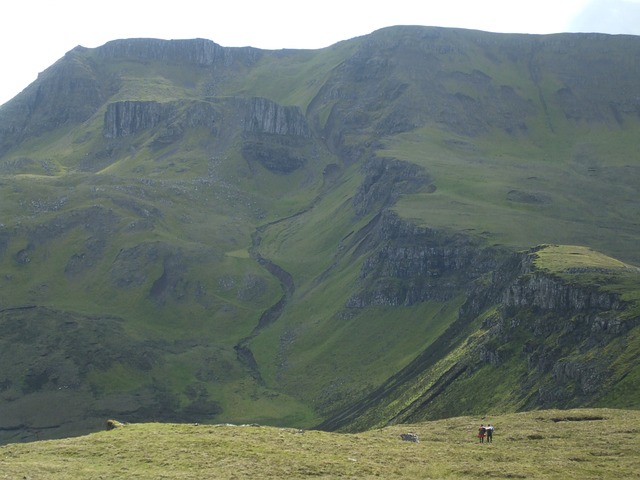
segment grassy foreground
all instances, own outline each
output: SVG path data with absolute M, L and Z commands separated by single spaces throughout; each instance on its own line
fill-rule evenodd
M 7 445 L 0 448 L 0 479 L 98 479 L 102 478 L 153 479 L 315 478 L 514 478 L 571 479 L 640 478 L 640 411 L 601 409 L 581 409 L 565 411 L 553 410 L 501 415 L 483 418 L 461 417 L 410 425 L 402 425 L 356 434 L 344 434 L 253 426 L 170 424 L 134 424 L 77 438 Z M 493 423 L 497 429 L 492 444 L 480 444 L 475 436 L 479 423 Z M 399 436 L 404 433 L 416 433 L 420 443 L 402 441 Z

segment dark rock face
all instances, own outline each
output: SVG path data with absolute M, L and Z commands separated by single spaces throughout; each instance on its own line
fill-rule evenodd
M 305 163 L 306 159 L 302 156 L 298 156 L 285 146 L 281 145 L 275 145 L 267 139 L 260 141 L 247 141 L 243 144 L 242 151 L 242 155 L 244 159 L 250 162 L 258 162 L 266 169 L 277 174 L 289 174 L 302 167 Z
M 243 143 L 241 152 L 244 159 L 250 162 L 256 162 L 273 173 L 284 175 L 289 174 L 302 167 L 308 160 L 304 149 L 311 144 L 312 135 L 306 119 L 299 107 L 289 106 L 284 106 L 263 98 L 246 99 L 235 99 L 233 104 L 243 115 L 241 129 L 243 133 Z
M 155 141 L 162 143 L 173 141 L 182 134 L 185 128 L 208 127 L 213 130 L 221 117 L 221 115 L 215 105 L 207 102 L 169 102 L 165 103 L 140 101 L 125 101 L 108 104 L 104 117 L 103 135 L 107 138 L 118 138 L 133 135 L 141 131 L 162 125 L 166 128 Z
M 21 94 L 3 107 L 4 115 L 0 116 L 0 155 L 26 139 L 66 125 L 83 122 L 89 118 L 97 111 L 107 98 L 117 90 L 117 79 L 87 67 L 72 51 L 39 75 L 38 79 L 24 90 Z
M 236 60 L 250 65 L 261 57 L 261 51 L 253 48 L 229 48 L 223 47 L 209 40 L 201 39 L 175 40 L 143 39 L 123 39 L 109 42 L 97 49 L 99 56 L 108 59 L 126 59 L 150 61 L 155 60 L 176 64 L 188 64 L 201 67 L 211 67 L 215 65 L 229 65 Z
M 362 266 L 359 278 L 363 288 L 350 298 L 346 306 L 350 308 L 361 308 L 372 305 L 406 306 L 429 300 L 446 301 L 461 293 L 476 279 L 496 268 L 499 263 L 500 253 L 493 249 L 483 249 L 468 237 L 461 235 L 453 235 L 433 229 L 419 227 L 402 220 L 389 210 L 378 217 L 361 243 L 378 245 L 374 252 L 367 256 Z
M 243 131 L 253 133 L 263 133 L 275 135 L 310 137 L 311 133 L 306 120 L 300 108 L 296 106 L 283 106 L 264 98 L 254 98 L 246 101 L 242 100 L 238 100 L 246 112 L 243 124 Z
M 299 152 L 311 137 L 311 132 L 306 120 L 299 107 L 283 106 L 263 98 L 237 99 L 208 102 L 169 102 L 165 103 L 137 101 L 114 102 L 108 105 L 104 117 L 103 135 L 107 138 L 115 139 L 134 135 L 145 130 L 162 127 L 152 144 L 156 147 L 162 147 L 180 139 L 186 128 L 207 127 L 214 136 L 223 118 L 221 109 L 230 107 L 241 117 L 240 124 L 235 126 L 245 136 L 241 152 L 245 160 L 258 162 L 269 171 L 281 174 L 288 174 L 303 166 L 307 159 Z
M 569 285 L 546 274 L 535 273 L 520 277 L 504 292 L 502 306 L 509 311 L 531 308 L 540 311 L 569 312 L 574 313 L 597 310 L 601 311 L 608 310 L 617 310 L 621 309 L 621 303 L 617 295 L 606 293 L 595 289 L 591 289 Z
M 367 232 L 372 236 L 386 231 L 388 243 L 365 260 L 361 272 L 361 281 L 366 287 L 350 299 L 348 306 L 354 308 L 370 305 L 409 305 L 412 301 L 445 300 L 452 294 L 466 294 L 466 299 L 458 312 L 458 317 L 440 337 L 408 365 L 367 396 L 327 420 L 321 427 L 335 429 L 358 423 L 363 416 L 372 415 L 378 419 L 385 405 L 404 404 L 401 412 L 391 406 L 386 418 L 391 422 L 413 422 L 446 416 L 453 412 L 460 413 L 459 407 L 450 407 L 459 391 L 483 381 L 484 376 L 504 371 L 504 379 L 494 378 L 495 386 L 507 385 L 511 392 L 509 399 L 525 410 L 539 408 L 566 408 L 592 405 L 615 385 L 621 372 L 613 372 L 612 364 L 626 344 L 625 335 L 640 325 L 640 318 L 626 315 L 627 304 L 616 295 L 598 290 L 595 286 L 574 284 L 535 268 L 533 252 L 509 253 L 480 247 L 468 239 L 415 227 L 388 214 Z M 464 347 L 464 354 L 456 358 L 449 368 L 433 377 L 430 369 L 446 360 L 453 346 Z M 423 290 L 412 290 L 421 280 L 431 276 L 439 280 Z M 473 326 L 479 316 L 485 317 L 479 330 Z M 366 283 L 369 275 L 381 275 L 375 282 Z M 464 413 L 478 413 L 471 406 Z M 406 391 L 412 391 L 410 400 L 403 395 Z M 410 249 L 398 244 L 411 243 Z M 487 395 L 492 395 L 492 388 L 487 388 Z
M 411 163 L 391 158 L 382 158 L 374 157 L 365 162 L 362 168 L 365 178 L 355 194 L 353 201 L 357 214 L 363 216 L 373 211 L 385 208 L 395 203 L 400 195 L 415 192 L 425 187 L 428 191 L 435 191 L 435 186 L 431 177 L 422 167 Z
M 110 138 L 125 137 L 136 133 L 142 130 L 152 128 L 158 125 L 163 121 L 175 114 L 176 110 L 175 105 L 152 102 L 125 101 L 109 104 L 104 118 L 104 136 Z
M 612 378 L 609 347 L 640 323 L 640 318 L 622 320 L 627 304 L 616 294 L 605 292 L 593 286 L 573 284 L 548 273 L 534 269 L 529 254 L 523 254 L 519 266 L 511 269 L 512 278 L 501 290 L 499 313 L 482 326 L 488 332 L 479 349 L 481 361 L 495 366 L 507 362 L 524 362 L 528 373 L 528 380 L 523 387 L 521 395 L 528 398 L 524 408 L 562 408 L 589 404 L 608 389 Z

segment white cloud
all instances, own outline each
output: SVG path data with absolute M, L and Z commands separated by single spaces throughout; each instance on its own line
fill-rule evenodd
M 640 1 L 636 0 L 594 0 L 589 3 L 572 21 L 569 26 L 569 30 L 575 32 L 599 32 L 625 34 L 640 35 Z

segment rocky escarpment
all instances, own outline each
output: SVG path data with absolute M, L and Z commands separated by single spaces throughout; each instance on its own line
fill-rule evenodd
M 103 135 L 108 138 L 115 138 L 128 136 L 136 133 L 142 130 L 155 127 L 161 122 L 175 114 L 176 110 L 175 104 L 164 104 L 157 102 L 125 101 L 113 103 L 108 105 L 104 117 L 104 122 Z
M 175 140 L 177 136 L 181 135 L 185 128 L 208 127 L 214 134 L 216 125 L 220 120 L 222 116 L 217 107 L 211 102 L 169 102 L 163 103 L 152 101 L 124 101 L 109 104 L 104 115 L 103 134 L 106 138 L 116 138 L 129 136 L 161 125 L 166 128 L 157 140 L 162 142 L 162 136 L 166 136 L 168 132 L 172 132 L 171 139 Z
M 394 204 L 402 194 L 414 193 L 423 189 L 429 192 L 433 192 L 437 189 L 430 174 L 418 165 L 393 158 L 377 157 L 372 157 L 364 163 L 361 170 L 365 177 L 353 198 L 353 203 L 357 215 L 362 216 L 377 210 L 381 210 Z
M 298 106 L 284 106 L 267 99 L 257 97 L 249 99 L 234 99 L 234 106 L 241 112 L 242 120 L 243 143 L 241 152 L 244 159 L 251 164 L 255 162 L 273 173 L 286 175 L 302 167 L 310 159 L 309 150 L 313 143 L 311 130 L 303 113 Z
M 152 146 L 157 149 L 179 140 L 188 128 L 205 127 L 212 136 L 217 136 L 222 127 L 227 132 L 235 132 L 242 137 L 241 152 L 246 161 L 258 163 L 271 172 L 279 174 L 288 174 L 303 166 L 309 157 L 308 151 L 313 142 L 311 131 L 301 110 L 296 106 L 284 106 L 264 98 L 257 97 L 248 99 L 239 98 L 223 99 L 213 99 L 209 101 L 181 101 L 167 102 L 145 101 L 122 101 L 108 104 L 104 115 L 103 136 L 109 139 L 118 139 L 138 134 L 146 130 L 156 129 Z
M 39 75 L 37 80 L 30 85 L 19 95 L 3 106 L 0 118 L 0 156 L 26 139 L 68 125 L 83 122 L 91 117 L 110 96 L 117 91 L 118 83 L 117 78 L 100 71 L 100 67 L 88 65 L 72 51 Z
M 488 332 L 479 349 L 481 360 L 499 366 L 508 362 L 520 362 L 525 368 L 530 390 L 522 390 L 524 408 L 547 407 L 565 407 L 588 404 L 606 393 L 632 365 L 620 366 L 624 372 L 611 368 L 611 360 L 622 353 L 625 336 L 640 324 L 640 318 L 628 312 L 629 304 L 616 293 L 606 291 L 597 285 L 574 283 L 545 271 L 537 269 L 531 264 L 532 253 L 523 259 L 521 273 L 502 292 L 499 314 L 488 319 L 483 326 Z
M 543 272 L 532 272 L 521 276 L 503 293 L 502 305 L 506 312 L 514 312 L 518 310 L 529 308 L 541 312 L 548 312 L 552 311 L 557 313 L 572 312 L 620 310 L 622 305 L 618 295 L 601 291 L 597 288 L 577 287 Z
M 497 301 L 497 310 L 486 317 L 480 329 L 483 333 L 469 350 L 463 364 L 471 376 L 486 364 L 497 370 L 508 368 L 521 372 L 519 377 L 507 377 L 502 380 L 513 387 L 512 401 L 522 409 L 541 408 L 564 408 L 594 404 L 634 367 L 632 363 L 612 367 L 612 360 L 619 357 L 626 348 L 626 335 L 640 325 L 640 318 L 628 312 L 629 304 L 621 299 L 619 294 L 606 291 L 597 285 L 586 283 L 574 283 L 547 271 L 536 268 L 533 261 L 536 249 L 530 253 L 518 254 L 493 275 L 494 281 L 470 294 L 465 304 L 480 302 L 492 292 Z M 431 406 L 423 405 L 406 420 L 422 418 Z M 432 414 L 445 407 L 440 405 L 432 409 Z
M 230 107 L 238 114 L 230 116 L 229 122 L 240 118 L 239 130 L 248 134 L 263 134 L 289 136 L 310 137 L 311 133 L 304 116 L 298 106 L 283 106 L 268 99 L 256 97 L 251 99 L 236 98 L 228 100 L 160 102 L 152 101 L 123 101 L 110 103 L 107 107 L 104 117 L 103 135 L 108 138 L 124 137 L 163 124 L 179 124 L 184 128 L 204 126 L 213 127 L 214 124 L 222 119 L 221 109 Z
M 355 248 L 356 255 L 366 254 L 359 276 L 359 289 L 346 303 L 346 308 L 362 308 L 373 305 L 406 306 L 430 300 L 446 301 L 463 292 L 471 282 L 495 268 L 499 261 L 497 250 L 481 248 L 478 242 L 465 235 L 448 233 L 440 230 L 418 226 L 402 219 L 388 208 L 396 202 L 400 195 L 420 191 L 432 192 L 437 190 L 432 178 L 421 166 L 396 159 L 373 157 L 363 164 L 364 179 L 354 195 L 352 202 L 357 216 L 363 216 L 375 210 L 382 212 L 377 215 L 349 241 Z
M 243 131 L 251 133 L 306 137 L 310 137 L 311 133 L 305 117 L 301 110 L 298 106 L 284 106 L 265 98 L 256 97 L 249 99 L 236 99 L 236 104 L 242 110 L 246 112 L 243 121 Z
M 503 255 L 468 244 L 466 249 L 450 249 L 450 256 L 441 251 L 434 258 L 449 262 L 435 263 L 453 271 L 462 268 L 468 279 L 465 301 L 458 313 L 458 317 L 441 336 L 404 368 L 367 396 L 323 423 L 320 428 L 353 430 L 381 422 L 413 422 L 459 414 L 485 414 L 498 402 L 516 409 L 559 408 L 594 405 L 638 366 L 634 361 L 613 363 L 625 355 L 634 356 L 632 343 L 628 343 L 640 326 L 640 319 L 619 295 L 587 283 L 574 283 L 534 266 L 536 251 Z M 401 259 L 410 258 L 403 249 L 386 248 L 363 264 L 365 275 L 373 265 L 382 273 L 395 274 L 395 284 L 400 283 L 404 272 L 423 273 L 421 260 L 404 263 Z M 409 224 L 396 223 L 404 231 L 413 231 Z M 426 245 L 425 252 L 435 253 L 439 251 Z M 511 392 L 507 400 L 500 392 L 506 389 Z M 451 246 L 459 241 L 449 238 Z M 433 299 L 427 294 L 422 300 Z M 373 299 L 385 298 L 386 293 Z M 467 400 L 470 393 L 475 400 Z M 477 396 L 480 387 L 483 395 Z
M 429 300 L 446 301 L 463 292 L 472 282 L 496 268 L 501 258 L 496 249 L 484 249 L 471 239 L 463 235 L 452 235 L 438 230 L 416 226 L 401 219 L 390 210 L 376 218 L 367 235 L 362 241 L 379 245 L 365 260 L 361 268 L 359 279 L 362 288 L 348 300 L 346 307 L 351 308 L 361 308 L 372 305 L 406 306 Z
M 233 48 L 223 47 L 210 40 L 202 39 L 169 40 L 153 39 L 123 39 L 109 42 L 96 50 L 99 56 L 106 59 L 120 59 L 150 61 L 155 60 L 175 64 L 188 64 L 203 67 L 212 67 L 216 65 L 230 65 L 235 61 L 247 64 L 254 64 L 262 54 L 261 50 L 249 47 L 239 48 Z
M 436 187 L 430 174 L 420 166 L 412 163 L 392 158 L 380 157 L 372 157 L 363 163 L 361 170 L 365 177 L 353 198 L 353 202 L 357 215 L 364 216 L 369 213 L 386 208 L 394 204 L 402 194 L 414 193 L 423 189 L 429 192 L 435 191 Z

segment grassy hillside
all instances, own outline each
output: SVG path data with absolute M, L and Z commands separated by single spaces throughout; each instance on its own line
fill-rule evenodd
M 406 196 L 395 206 L 398 213 L 423 225 L 465 232 L 485 238 L 488 244 L 501 244 L 520 249 L 543 243 L 579 243 L 633 263 L 640 263 L 634 246 L 637 234 L 626 226 L 636 222 L 639 210 L 633 192 L 640 181 L 636 155 L 633 151 L 635 129 L 603 132 L 598 126 L 573 131 L 570 139 L 548 131 L 543 145 L 535 145 L 528 139 L 516 139 L 497 134 L 491 141 L 455 141 L 439 136 L 428 141 L 431 132 L 415 132 L 395 139 L 384 148 L 383 153 L 422 165 L 436 178 L 437 191 Z M 564 145 L 552 145 L 563 137 Z
M 602 409 L 561 411 L 555 410 L 482 417 L 459 417 L 438 421 L 392 427 L 356 434 L 341 434 L 257 426 L 148 424 L 130 424 L 113 430 L 70 439 L 0 446 L 0 478 L 67 479 L 102 478 L 179 478 L 183 479 L 270 478 L 366 478 L 459 479 L 478 478 L 593 479 L 634 478 L 640 466 L 637 443 L 640 439 L 640 415 L 634 411 Z M 480 423 L 495 425 L 494 442 L 481 444 L 475 436 Z M 419 439 L 418 443 L 402 441 L 400 435 L 413 432 Z
M 632 386 L 636 384 L 640 368 L 634 360 L 637 356 L 640 270 L 585 247 L 548 245 L 536 248 L 517 261 L 521 266 L 496 299 L 488 301 L 482 309 L 474 312 L 472 305 L 481 304 L 484 297 L 491 296 L 496 286 L 480 287 L 475 294 L 469 295 L 456 320 L 408 365 L 362 399 L 337 413 L 321 427 L 356 431 L 392 423 L 413 422 L 462 414 L 482 415 L 486 411 L 503 412 L 528 410 L 545 403 L 568 408 L 578 405 L 626 408 L 640 407 Z M 508 275 L 503 269 L 493 273 L 495 282 Z
M 637 66 L 640 44 L 635 37 L 592 35 L 522 36 L 422 27 L 393 27 L 316 51 L 234 49 L 203 40 L 120 39 L 95 49 L 74 48 L 0 111 L 0 402 L 0 442 L 93 431 L 106 415 L 129 421 L 244 422 L 310 427 L 373 398 L 380 409 L 359 415 L 360 429 L 384 424 L 415 402 L 435 385 L 442 395 L 424 408 L 424 418 L 472 413 L 494 403 L 504 411 L 538 407 L 536 391 L 559 393 L 546 406 L 635 406 L 637 359 L 638 277 L 640 231 Z M 529 276 L 510 260 L 541 244 L 558 246 L 539 250 L 536 267 L 580 299 L 585 290 L 618 297 L 611 310 L 539 312 L 527 304 L 507 319 L 500 303 L 513 286 L 526 300 Z M 602 355 L 611 363 L 605 397 L 583 396 L 575 366 Z M 465 391 L 487 378 L 503 382 L 479 404 Z M 401 399 L 375 396 L 395 382 L 408 387 Z M 598 342 L 585 339 L 585 322 L 597 330 L 613 325 Z M 573 377 L 566 392 L 550 382 L 570 373 Z M 73 405 L 63 417 L 42 404 Z M 575 324 L 583 327 L 575 339 L 567 333 Z

